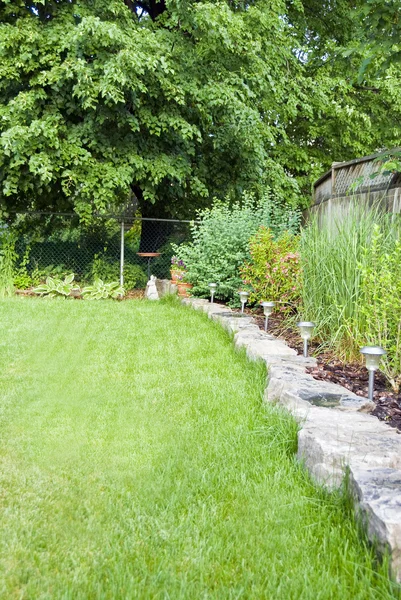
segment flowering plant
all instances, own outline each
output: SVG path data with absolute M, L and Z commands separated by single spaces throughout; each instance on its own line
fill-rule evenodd
M 187 274 L 187 269 L 184 261 L 176 256 L 171 257 L 171 267 L 170 271 L 173 280 L 180 282 L 186 281 Z
M 300 212 L 285 207 L 267 193 L 257 202 L 251 194 L 245 193 L 240 202 L 222 201 L 215 200 L 212 207 L 198 211 L 198 221 L 191 225 L 192 242 L 179 245 L 172 244 L 173 252 L 184 261 L 188 272 L 187 279 L 194 285 L 193 294 L 205 298 L 210 297 L 209 282 L 216 282 L 218 286 L 215 298 L 230 300 L 238 305 L 237 291 L 241 285 L 240 267 L 250 259 L 249 250 L 249 239 L 258 229 L 261 224 L 269 225 L 275 237 L 287 230 L 298 231 Z
M 187 280 L 187 273 L 186 271 L 182 271 L 178 272 L 178 270 L 175 274 L 175 279 L 179 282 L 186 282 Z
M 300 271 L 298 247 L 298 238 L 286 231 L 275 240 L 271 230 L 265 227 L 261 227 L 250 240 L 250 250 L 251 260 L 240 269 L 243 283 L 253 288 L 249 298 L 250 302 L 274 301 L 279 303 L 279 310 L 286 312 L 291 311 L 299 301 L 300 295 Z
M 180 259 L 176 256 L 173 256 L 171 259 L 171 271 L 184 271 L 186 270 L 186 266 L 182 259 Z

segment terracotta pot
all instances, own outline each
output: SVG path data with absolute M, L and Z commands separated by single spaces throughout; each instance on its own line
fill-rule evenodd
M 170 272 L 171 276 L 171 281 L 174 283 L 178 283 L 179 279 L 183 275 L 184 271 L 180 270 L 174 270 L 172 268 Z
M 192 284 L 180 281 L 177 281 L 176 284 L 177 284 L 178 294 L 179 297 L 189 297 L 189 290 L 193 287 Z

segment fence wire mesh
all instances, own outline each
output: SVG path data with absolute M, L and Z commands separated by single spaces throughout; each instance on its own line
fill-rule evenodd
M 123 265 L 123 279 L 126 290 L 145 287 L 149 273 L 159 278 L 169 278 L 171 261 L 173 251 L 172 244 L 180 244 L 190 240 L 190 222 L 184 221 L 163 220 L 120 217 L 98 217 L 88 226 L 82 225 L 76 215 L 44 214 L 20 214 L 12 223 L 1 223 L 1 234 L 13 239 L 14 249 L 14 284 L 16 288 L 23 289 L 36 285 L 50 276 L 60 278 L 74 272 L 76 282 L 82 284 L 91 283 L 97 278 L 107 282 L 120 281 L 121 267 Z

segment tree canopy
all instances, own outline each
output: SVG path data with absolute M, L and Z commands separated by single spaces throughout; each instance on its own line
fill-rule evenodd
M 355 16 L 354 3 L 310 0 L 216 0 L 37 0 L 0 0 L 0 204 L 4 210 L 76 210 L 83 219 L 112 205 L 124 205 L 134 193 L 144 214 L 183 216 L 193 215 L 195 208 L 207 205 L 213 196 L 237 198 L 246 190 L 259 195 L 269 188 L 280 198 L 295 204 L 308 194 L 311 181 L 334 160 L 344 160 L 399 143 L 401 128 L 401 107 L 393 77 L 366 74 L 358 79 L 361 55 L 353 51 L 370 36 Z

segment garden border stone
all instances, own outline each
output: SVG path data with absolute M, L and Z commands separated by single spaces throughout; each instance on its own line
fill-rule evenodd
M 315 359 L 301 357 L 282 340 L 263 332 L 248 315 L 239 315 L 228 308 L 203 299 L 189 298 L 182 302 L 207 313 L 210 319 L 218 322 L 233 335 L 236 348 L 244 348 L 250 360 L 264 360 L 269 371 L 264 397 L 265 401 L 281 404 L 294 416 L 300 425 L 298 436 L 298 459 L 302 461 L 315 480 L 330 489 L 336 488 L 342 484 L 345 474 L 349 474 L 349 484 L 357 515 L 371 541 L 381 550 L 386 548 L 390 551 L 392 575 L 401 583 L 401 435 L 394 429 L 367 413 L 372 406 L 369 401 L 352 393 L 340 385 L 316 380 L 305 369 L 316 364 Z

